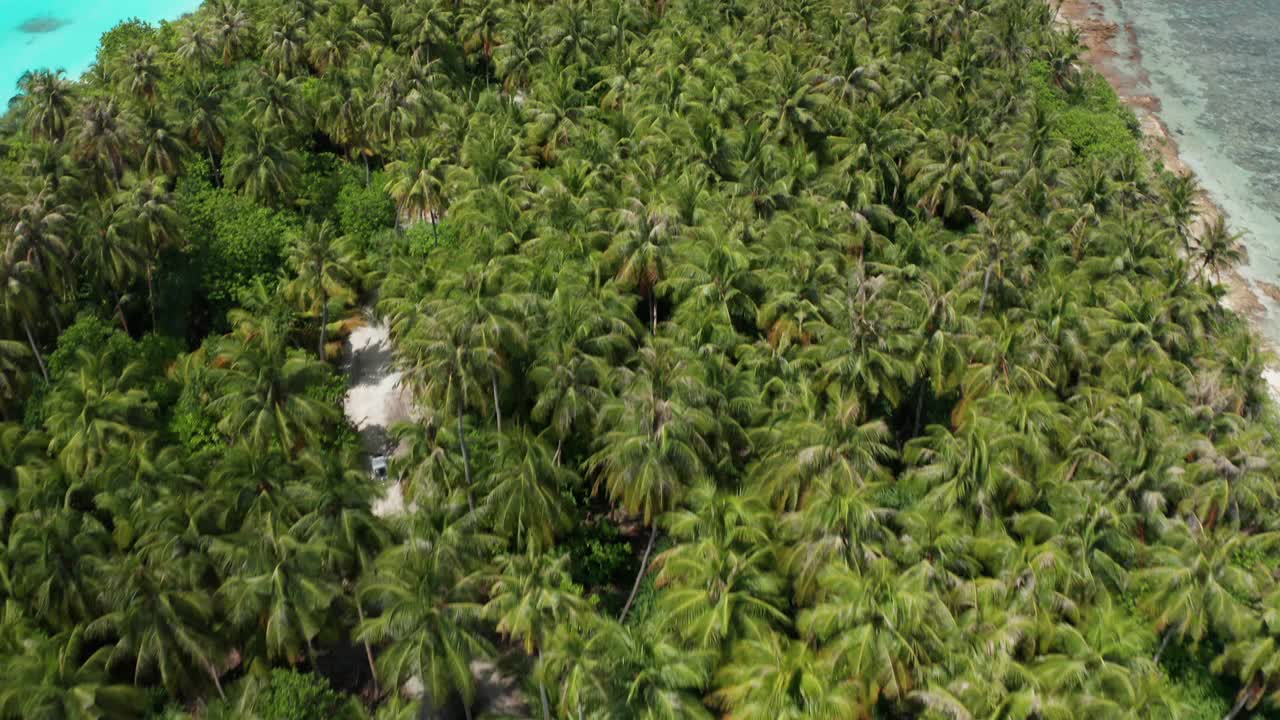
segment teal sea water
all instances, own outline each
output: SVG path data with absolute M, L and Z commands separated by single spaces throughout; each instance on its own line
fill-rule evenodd
M 87 69 L 94 59 L 100 36 L 120 21 L 135 17 L 148 22 L 173 19 L 198 7 L 201 0 L 0 0 L 0 111 L 16 91 L 17 80 L 26 70 L 45 67 L 65 69 L 70 77 L 77 77 Z
M 1100 0 L 1108 19 L 1122 26 L 1115 40 L 1118 65 L 1130 64 L 1134 48 L 1141 53 L 1137 68 L 1125 68 L 1134 78 L 1137 93 L 1155 95 L 1161 103 L 1159 114 L 1178 143 L 1181 155 L 1216 202 L 1224 209 L 1234 230 L 1244 233 L 1250 261 L 1240 271 L 1249 281 L 1280 285 L 1280 0 Z M 1261 328 L 1272 341 L 1280 343 L 1280 304 L 1257 292 L 1268 311 Z

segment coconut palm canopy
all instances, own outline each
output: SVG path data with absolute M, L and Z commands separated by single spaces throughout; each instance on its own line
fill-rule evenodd
M 1078 67 L 1079 47 L 1042 0 L 210 0 L 190 16 L 156 27 L 128 21 L 105 35 L 96 66 L 78 82 L 52 70 L 27 73 L 0 129 L 0 718 L 413 717 L 435 705 L 546 718 L 1209 718 L 1280 709 L 1280 504 L 1275 409 L 1261 376 L 1270 358 L 1222 300 L 1222 280 L 1243 252 L 1227 225 L 1197 222 L 1194 181 L 1169 176 L 1141 152 L 1135 122 L 1103 80 Z M 376 517 L 360 439 L 341 417 L 340 344 L 365 313 L 390 328 L 392 359 L 414 404 L 413 420 L 392 428 L 391 474 L 409 504 L 397 517 Z

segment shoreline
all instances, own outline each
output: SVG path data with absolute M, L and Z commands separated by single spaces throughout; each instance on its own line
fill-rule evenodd
M 1116 92 L 1121 103 L 1134 112 L 1140 124 L 1143 146 L 1150 156 L 1158 158 L 1165 169 L 1176 174 L 1198 176 L 1180 155 L 1178 143 L 1160 115 L 1162 104 L 1159 97 L 1142 90 L 1150 85 L 1147 73 L 1142 66 L 1142 52 L 1133 23 L 1119 24 L 1107 18 L 1104 7 L 1096 0 L 1065 0 L 1055 3 L 1050 3 L 1056 10 L 1055 24 L 1073 27 L 1080 33 L 1080 42 L 1084 49 L 1079 60 L 1102 75 Z M 1267 338 L 1260 323 L 1267 311 L 1263 297 L 1280 302 L 1280 285 L 1249 280 L 1236 267 L 1223 273 L 1222 283 L 1227 292 L 1220 303 L 1246 320 L 1259 347 L 1271 353 L 1277 352 L 1277 346 Z M 1197 198 L 1198 216 L 1192 232 L 1198 235 L 1204 227 L 1222 217 L 1230 224 L 1230 216 L 1205 188 L 1201 187 Z M 1280 361 L 1272 361 L 1262 375 L 1275 399 L 1280 400 Z

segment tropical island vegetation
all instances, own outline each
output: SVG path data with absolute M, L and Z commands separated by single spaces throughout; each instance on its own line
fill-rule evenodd
M 1198 229 L 1195 182 L 1152 167 L 1112 89 L 1078 65 L 1079 44 L 1042 0 L 209 0 L 195 14 L 158 26 L 126 21 L 105 35 L 94 67 L 79 81 L 46 69 L 25 74 L 0 131 L 0 718 L 415 718 L 440 709 L 468 717 L 603 718 L 1207 718 L 1269 712 L 1280 704 L 1276 416 L 1261 375 L 1268 358 L 1242 320 L 1222 306 L 1221 274 L 1242 252 L 1222 222 Z M 414 410 L 390 464 L 408 509 L 380 518 L 370 507 L 382 491 L 343 412 L 342 338 L 367 313 L 388 324 Z M 481 670 L 505 676 L 515 701 L 502 706 L 482 688 Z

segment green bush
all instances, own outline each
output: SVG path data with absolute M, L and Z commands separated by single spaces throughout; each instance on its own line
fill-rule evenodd
M 270 681 L 258 697 L 255 709 L 262 720 L 322 720 L 338 713 L 344 703 L 342 697 L 330 687 L 326 678 L 313 674 L 281 669 L 271 671 Z
M 1079 157 L 1111 161 L 1126 156 L 1141 159 L 1139 126 L 1133 112 L 1122 104 L 1114 90 L 1102 76 L 1090 71 L 1077 89 L 1069 93 L 1053 83 L 1051 73 L 1047 63 L 1040 61 L 1030 64 L 1027 75 L 1029 88 L 1036 105 L 1051 117 L 1055 134 L 1068 142 Z
M 317 220 L 336 220 L 338 196 L 344 185 L 344 163 L 332 153 L 313 153 L 306 156 L 303 172 L 297 190 L 297 202 L 303 211 Z
M 615 525 L 598 517 L 589 524 L 581 526 L 566 540 L 566 547 L 571 559 L 571 574 L 575 583 L 587 588 L 596 588 L 623 581 L 633 566 L 630 544 L 622 536 Z
M 342 233 L 364 240 L 372 236 L 380 230 L 395 227 L 396 213 L 394 204 L 390 197 L 383 189 L 384 179 L 380 173 L 375 173 L 369 185 L 364 185 L 363 172 L 352 169 L 337 195 L 336 210 Z
M 201 266 L 201 283 L 204 294 L 215 306 L 214 317 L 218 317 L 234 303 L 240 291 L 253 283 L 255 279 L 272 277 L 280 266 L 286 236 L 297 227 L 297 218 L 285 212 L 273 211 L 229 190 L 211 187 L 200 175 L 208 166 L 195 162 L 192 178 L 179 184 L 179 205 L 187 236 Z

